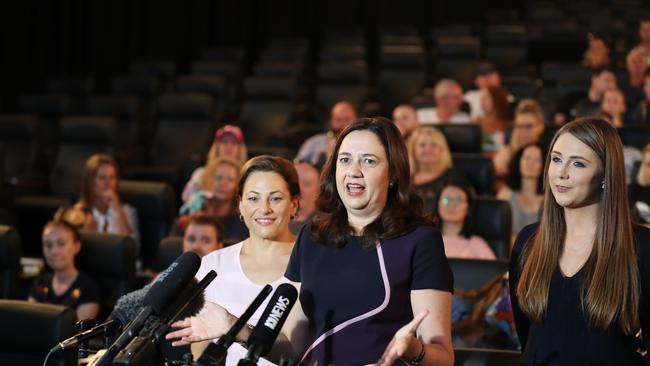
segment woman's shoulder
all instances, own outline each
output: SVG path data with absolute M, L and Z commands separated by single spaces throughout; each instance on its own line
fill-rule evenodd
M 512 258 L 518 257 L 522 250 L 524 246 L 528 244 L 537 231 L 539 226 L 538 222 L 525 226 L 517 235 L 512 251 Z
M 635 225 L 633 230 L 637 245 L 639 256 L 644 262 L 650 264 L 650 228 L 640 225 Z
M 223 261 L 231 261 L 231 258 L 238 256 L 240 252 L 243 245 L 244 241 L 213 251 L 209 253 L 202 258 L 202 263 L 213 263 L 211 264 L 219 263 Z

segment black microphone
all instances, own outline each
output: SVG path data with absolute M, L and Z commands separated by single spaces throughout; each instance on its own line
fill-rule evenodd
M 220 365 L 226 357 L 228 348 L 233 344 L 236 339 L 236 336 L 247 323 L 247 322 L 262 304 L 272 290 L 272 286 L 267 284 L 263 288 L 256 297 L 229 330 L 229 331 L 218 339 L 216 343 L 211 342 L 194 364 L 194 366 L 213 366 Z
M 288 283 L 282 283 L 275 291 L 256 326 L 253 330 L 247 341 L 248 351 L 246 358 L 239 361 L 238 366 L 249 366 L 256 365 L 259 358 L 269 353 L 281 329 L 289 314 L 291 309 L 296 302 L 298 295 L 296 288 L 292 285 Z
M 154 360 L 160 359 L 157 349 L 158 342 L 163 339 L 171 326 L 177 319 L 195 315 L 202 309 L 205 300 L 203 296 L 204 290 L 214 279 L 217 275 L 215 271 L 211 269 L 199 283 L 193 286 L 188 286 L 178 298 L 165 312 L 172 315 L 162 315 L 160 319 L 166 319 L 158 327 L 145 336 L 140 336 L 133 339 L 123 350 L 118 353 L 113 361 L 113 365 L 142 365 L 155 364 Z
M 62 341 L 51 349 L 50 352 L 62 351 L 70 348 L 75 347 L 80 343 L 100 335 L 113 332 L 122 327 L 127 323 L 120 320 L 110 319 L 102 324 L 97 325 L 90 329 L 81 332 L 73 336 Z
M 164 271 L 156 278 L 143 300 L 144 307 L 122 333 L 97 362 L 96 365 L 105 365 L 112 361 L 112 358 L 132 340 L 143 327 L 147 319 L 153 314 L 158 315 L 167 306 L 174 296 L 177 296 L 182 290 L 192 279 L 200 267 L 201 258 L 195 253 L 190 251 L 182 254 Z

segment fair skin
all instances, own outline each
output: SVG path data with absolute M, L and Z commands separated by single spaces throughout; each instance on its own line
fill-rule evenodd
M 626 106 L 624 96 L 620 91 L 616 89 L 612 89 L 605 92 L 601 105 L 602 110 L 607 113 L 611 116 L 611 121 L 612 125 L 618 128 L 623 126 L 624 118 L 624 114 L 626 110 Z
M 64 227 L 55 225 L 50 225 L 44 228 L 42 239 L 43 241 L 43 253 L 45 260 L 48 265 L 54 272 L 52 280 L 52 289 L 57 296 L 63 295 L 77 279 L 79 272 L 75 266 L 74 259 L 81 249 L 81 242 L 74 240 L 74 234 Z M 99 311 L 99 303 L 83 303 L 78 306 L 76 310 L 77 318 L 82 319 L 96 318 Z M 36 302 L 36 299 L 30 297 L 27 301 Z
M 406 105 L 400 105 L 394 109 L 393 114 L 393 120 L 395 124 L 398 128 L 403 137 L 407 135 L 418 127 L 419 123 L 415 109 L 410 106 Z
M 640 22 L 639 29 L 639 36 L 641 40 L 641 44 L 646 50 L 650 50 L 650 20 L 644 20 Z
M 588 51 L 590 55 L 590 59 L 591 63 L 589 66 L 594 68 L 599 67 L 603 67 L 608 65 L 610 61 L 609 57 L 610 51 L 606 44 L 602 39 L 598 38 L 593 38 L 589 40 Z
M 636 48 L 631 50 L 628 54 L 626 58 L 626 67 L 628 72 L 629 78 L 629 83 L 631 86 L 638 87 L 642 86 L 644 79 L 644 77 L 648 67 L 645 55 L 641 49 Z
M 563 208 L 566 226 L 573 229 L 567 231 L 559 263 L 560 270 L 566 277 L 572 277 L 583 267 L 592 252 L 600 207 L 598 199 L 601 193 L 601 183 L 603 179 L 603 169 L 602 162 L 593 150 L 569 133 L 565 133 L 558 138 L 552 148 L 551 161 L 548 170 L 548 182 L 555 201 Z
M 93 206 L 102 213 L 106 213 L 111 208 L 116 216 L 116 234 L 133 235 L 133 230 L 128 221 L 117 191 L 117 175 L 115 167 L 110 164 L 102 164 L 99 168 L 93 182 Z M 92 215 L 88 215 L 84 224 L 84 229 L 97 230 L 97 223 L 93 220 Z
M 334 131 L 340 131 L 347 127 L 351 122 L 357 118 L 356 112 L 354 108 L 350 103 L 346 102 L 337 102 L 332 108 L 330 115 L 330 128 Z
M 614 74 L 608 71 L 602 71 L 600 74 L 592 76 L 590 88 L 588 92 L 588 96 L 590 100 L 596 102 L 601 100 L 605 92 L 612 89 L 616 88 L 616 78 Z
M 316 211 L 316 203 L 319 193 L 319 173 L 312 165 L 301 163 L 295 165 L 296 170 L 298 174 L 300 189 L 300 207 L 297 215 L 295 219 L 298 221 L 304 221 Z
M 219 165 L 215 170 L 214 175 L 214 179 L 211 190 L 215 198 L 209 202 L 211 203 L 208 208 L 209 214 L 210 214 L 216 217 L 223 217 L 228 215 L 232 211 L 237 182 L 237 169 L 229 164 L 225 163 Z
M 202 257 L 213 251 L 223 248 L 223 243 L 219 241 L 216 228 L 212 225 L 204 225 L 191 222 L 187 227 L 184 234 L 183 243 L 183 252 L 193 251 Z
M 224 157 L 232 159 L 236 161 L 240 160 L 240 142 L 233 135 L 229 134 L 225 134 L 222 138 L 214 142 L 217 146 L 218 152 L 218 157 Z
M 444 170 L 439 163 L 440 161 L 440 147 L 438 146 L 437 139 L 432 134 L 426 133 L 421 133 L 417 138 L 414 151 L 414 155 L 417 162 L 417 171 L 413 176 L 413 183 L 416 185 L 420 185 L 431 181 L 437 178 L 442 174 Z
M 361 232 L 367 219 L 359 220 L 359 216 L 363 211 L 368 215 L 376 218 L 375 208 L 383 202 L 385 206 L 388 185 L 387 181 L 382 184 L 384 194 L 376 192 L 376 187 L 366 188 L 362 183 L 375 182 L 378 177 L 388 178 L 388 169 L 385 152 L 377 137 L 366 131 L 353 131 L 345 138 L 337 154 L 337 190 L 352 197 L 341 198 L 347 210 L 350 225 L 355 232 Z M 435 290 L 412 290 L 411 301 L 414 320 L 403 327 L 395 334 L 378 365 L 390 365 L 400 357 L 414 357 L 419 354 L 421 345 L 416 336 L 422 338 L 425 344 L 426 356 L 420 365 L 453 365 L 453 352 L 451 344 L 451 293 Z M 305 350 L 308 337 L 308 320 L 299 301 L 292 309 L 268 359 L 276 361 L 281 353 L 297 360 Z M 223 329 L 196 326 L 192 323 L 192 328 L 196 328 L 196 332 L 177 331 L 169 334 L 167 338 L 185 337 L 173 344 L 184 344 L 191 341 L 210 338 L 223 333 Z M 362 150 L 355 146 L 350 146 L 349 142 L 364 143 L 367 150 Z M 300 291 L 300 283 L 291 282 Z M 352 136 L 347 145 L 343 145 Z M 346 173 L 340 175 L 339 171 Z M 349 173 L 351 180 L 347 179 Z
M 646 76 L 644 80 L 644 84 L 643 87 L 645 99 L 646 103 L 650 104 L 650 76 Z
M 534 114 L 528 113 L 518 113 L 515 117 L 514 126 L 512 134 L 510 146 L 505 146 L 501 148 L 494 158 L 493 161 L 495 169 L 495 173 L 499 176 L 505 176 L 508 172 L 508 164 L 511 158 L 512 153 L 517 150 L 520 146 L 524 146 L 539 140 L 543 132 L 544 128 L 543 121 L 539 120 Z
M 462 104 L 462 97 L 463 93 L 462 89 L 458 84 L 452 83 L 445 83 L 441 89 L 441 93 L 435 96 L 436 104 L 436 112 L 441 122 L 449 122 L 453 115 L 459 112 Z
M 461 188 L 454 186 L 446 186 L 441 192 L 440 198 L 438 201 L 438 212 L 442 220 L 442 234 L 452 236 L 459 235 L 463 227 L 464 221 L 468 214 L 468 202 L 466 193 Z
M 288 227 L 292 215 L 296 214 L 298 206 L 298 198 L 291 196 L 286 182 L 278 173 L 258 171 L 250 174 L 245 182 L 239 207 L 240 212 L 249 231 L 250 237 L 245 240 L 240 255 L 240 262 L 243 272 L 250 281 L 261 286 L 275 281 L 283 275 L 288 263 L 295 239 Z M 175 323 L 174 327 L 181 329 L 167 335 L 167 339 L 181 338 L 173 345 L 182 345 L 216 338 L 226 333 L 237 319 L 216 303 L 206 302 L 205 311 L 199 315 Z M 209 342 L 192 343 L 192 351 L 195 356 L 200 355 Z M 238 335 L 238 339 L 247 339 L 250 331 L 246 328 Z
M 643 166 L 645 175 L 644 177 L 646 181 L 650 181 L 650 152 L 644 152 L 642 156 L 641 165 Z

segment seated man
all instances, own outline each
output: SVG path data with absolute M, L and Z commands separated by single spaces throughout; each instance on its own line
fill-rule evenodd
M 189 221 L 186 227 L 183 239 L 183 252 L 192 251 L 196 252 L 201 257 L 215 250 L 222 249 L 224 245 L 220 236 L 222 231 L 221 226 L 215 217 L 204 215 L 194 215 Z
M 405 139 L 409 136 L 412 131 L 418 128 L 420 124 L 417 117 L 417 114 L 414 108 L 408 105 L 403 104 L 396 107 L 393 111 L 393 121 L 396 125 Z
M 330 114 L 331 114 L 329 131 L 315 135 L 307 139 L 302 145 L 299 150 L 295 160 L 300 161 L 306 161 L 318 167 L 322 166 L 326 159 L 326 155 L 329 136 L 337 134 L 341 131 L 357 118 L 357 114 L 354 107 L 350 102 L 342 101 L 335 104 L 332 108 Z
M 559 125 L 567 121 L 569 115 L 574 117 L 591 115 L 595 115 L 599 113 L 601 102 L 606 91 L 612 89 L 617 88 L 616 76 L 613 70 L 608 68 L 595 69 L 592 74 L 590 87 L 586 92 L 568 95 L 564 99 L 559 101 L 557 111 L 554 118 L 554 122 Z
M 421 108 L 417 110 L 418 121 L 422 124 L 458 123 L 471 123 L 470 115 L 461 110 L 463 91 L 460 85 L 455 81 L 451 79 L 442 79 L 436 85 L 434 91 L 434 97 L 436 104 L 436 108 Z

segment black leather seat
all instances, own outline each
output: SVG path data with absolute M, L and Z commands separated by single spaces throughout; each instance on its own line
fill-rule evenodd
M 35 115 L 0 115 L 0 149 L 2 152 L 3 161 L 0 166 L 4 170 L 0 174 L 5 180 L 13 184 L 16 184 L 33 176 L 36 161 L 38 154 L 38 141 L 37 137 L 38 119 Z
M 452 153 L 481 153 L 482 149 L 482 132 L 480 126 L 476 124 L 439 124 L 434 126 L 436 128 L 442 132 Z
M 20 282 L 20 277 L 22 270 L 20 262 L 21 252 L 21 248 L 20 237 L 17 230 L 9 226 L 0 225 L 0 298 L 18 298 L 19 291 L 17 287 Z
M 398 105 L 407 103 L 420 93 L 427 80 L 426 55 L 423 45 L 395 46 L 389 45 L 385 45 L 381 47 L 380 58 L 380 66 L 378 80 L 379 94 L 378 94 L 382 109 L 383 114 L 387 115 L 391 115 L 393 109 Z
M 158 255 L 159 244 L 169 231 L 171 225 L 176 211 L 175 206 L 175 201 L 173 189 L 166 183 L 137 181 L 121 180 L 118 187 L 118 191 L 123 202 L 127 202 L 137 210 L 140 236 L 140 250 L 139 257 L 142 261 L 145 268 L 148 268 L 153 265 Z
M 118 96 L 93 96 L 88 98 L 87 107 L 89 113 L 93 115 L 101 115 L 110 116 L 114 118 L 116 122 L 116 132 L 119 137 L 116 141 L 116 153 L 121 161 L 128 159 L 138 152 L 141 154 L 145 153 L 139 146 L 139 136 L 143 118 L 143 106 L 139 97 L 132 95 L 120 95 Z
M 463 348 L 454 348 L 455 360 L 453 365 L 458 366 L 519 366 L 523 365 L 523 361 L 522 354 L 517 351 L 493 349 Z
M 463 172 L 476 191 L 477 195 L 494 196 L 495 194 L 495 176 L 494 167 L 490 159 L 478 154 L 452 154 L 453 164 L 454 170 Z
M 156 261 L 152 269 L 157 272 L 160 272 L 167 268 L 170 264 L 182 254 L 183 250 L 183 237 L 175 236 L 170 236 L 163 239 L 160 243 L 159 251 L 157 256 Z
M 180 93 L 198 93 L 209 94 L 213 99 L 214 120 L 218 121 L 222 120 L 222 116 L 224 112 L 224 108 L 227 100 L 232 99 L 233 90 L 231 90 L 231 86 L 224 75 L 215 74 L 213 75 L 186 75 L 177 77 L 175 84 L 175 89 Z
M 0 365 L 42 366 L 45 357 L 49 350 L 59 342 L 75 334 L 76 313 L 73 309 L 57 305 L 28 303 L 20 300 L 0 300 L 0 323 L 4 329 L 0 334 Z M 69 366 L 77 366 L 77 361 L 76 349 L 62 354 L 51 355 L 48 365 Z
M 505 259 L 489 260 L 456 258 L 447 258 L 454 276 L 454 289 L 471 290 L 481 288 L 496 276 L 504 274 L 508 271 L 509 265 L 509 261 Z
M 101 309 L 98 319 L 102 319 L 111 312 L 118 298 L 134 289 L 137 253 L 135 240 L 129 236 L 83 231 L 81 233 L 82 248 L 76 259 L 79 269 L 94 279 L 99 283 L 102 295 Z
M 512 224 L 511 209 L 509 203 L 495 198 L 481 197 L 477 197 L 475 201 L 474 220 L 476 233 L 486 240 L 490 245 L 498 258 L 509 258 L 512 229 Z
M 22 255 L 27 256 L 38 257 L 42 257 L 42 244 L 41 233 L 46 222 L 52 219 L 54 214 L 60 207 L 69 206 L 73 201 L 66 197 L 45 196 L 37 195 L 24 195 L 16 198 L 14 204 L 18 222 L 17 227 L 21 237 Z
M 69 97 L 65 95 L 55 94 L 35 94 L 33 95 L 23 95 L 18 98 L 19 110 L 22 113 L 34 114 L 39 117 L 38 136 L 38 141 L 42 148 L 42 164 L 39 164 L 39 171 L 47 172 L 54 159 L 57 146 L 59 142 L 59 133 L 58 122 L 61 117 L 69 111 L 71 102 Z
M 624 146 L 628 146 L 635 147 L 641 151 L 646 145 L 650 143 L 650 128 L 643 126 L 645 127 L 626 127 L 618 128 L 618 132 L 622 142 Z
M 347 101 L 353 105 L 357 111 L 361 111 L 365 103 L 368 96 L 368 68 L 365 60 L 355 60 L 353 61 L 324 63 L 319 67 L 318 74 L 318 84 L 315 89 L 315 110 L 318 120 L 325 123 L 329 120 L 329 113 L 332 106 L 339 101 Z
M 131 73 L 135 75 L 152 76 L 157 78 L 163 90 L 168 90 L 176 74 L 176 66 L 173 61 L 163 60 L 150 60 L 148 61 L 136 61 L 131 64 Z

